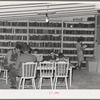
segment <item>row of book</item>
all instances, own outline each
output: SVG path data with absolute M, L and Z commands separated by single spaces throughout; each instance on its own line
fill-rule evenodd
M 27 29 L 19 29 L 7 28 L 0 28 L 0 33 L 27 33 Z
M 61 34 L 62 32 L 62 30 L 48 29 L 29 29 L 29 33 L 38 34 Z M 95 31 L 83 30 L 63 30 L 63 34 L 84 34 L 91 35 L 95 33 Z M 0 28 L 0 33 L 27 33 L 27 29 L 19 29 L 5 28 Z
M 27 22 L 16 22 L 4 21 L 0 21 L 0 26 L 27 26 Z
M 75 48 L 76 47 L 76 43 L 63 43 L 63 47 L 66 48 L 66 47 L 71 48 Z M 89 48 L 94 48 L 94 44 L 90 44 L 86 43 L 88 49 Z M 83 45 L 84 45 L 84 44 L 83 43 Z
M 86 35 L 94 35 L 95 33 L 95 31 L 83 30 L 63 30 L 63 34 L 77 34 L 81 35 L 79 34 Z
M 11 49 L 0 49 L 0 53 L 6 53 Z
M 27 29 L 15 29 L 15 33 L 27 33 Z
M 30 26 L 34 26 L 43 27 L 62 27 L 62 23 L 60 22 L 48 22 L 50 23 L 42 22 L 29 22 L 29 27 Z M 24 22 L 23 20 L 23 22 L 19 22 L 15 21 L 14 22 L 8 21 L 0 21 L 0 26 L 27 26 L 28 24 L 27 25 L 28 22 Z M 89 17 L 88 16 L 87 21 L 95 21 L 95 17 Z
M 64 39 L 62 40 L 67 41 L 77 41 L 78 37 L 73 37 L 67 36 L 62 38 Z M 83 37 L 83 41 L 94 41 L 94 37 Z
M 0 42 L 0 46 L 6 47 L 10 47 L 11 46 L 11 42 Z
M 18 35 L 20 36 L 12 35 L 0 35 L 0 39 L 3 40 L 27 40 L 27 36 Z
M 58 36 L 46 35 L 40 36 L 42 35 L 31 35 L 33 36 L 29 36 L 29 40 L 48 40 L 61 41 L 61 36 L 60 35 Z
M 77 61 L 78 60 L 76 56 L 70 57 L 71 56 L 66 56 L 69 57 L 70 62 L 71 61 Z
M 42 34 L 61 34 L 61 30 L 49 29 L 29 29 L 29 34 L 30 33 L 34 33 L 39 34 L 37 33 Z M 28 29 L 20 29 L 6 28 L 0 28 L 0 33 L 27 33 L 27 31 Z
M 65 22 L 64 27 L 73 28 L 95 28 L 95 23 L 88 24 L 80 23 L 75 24 L 73 23 L 68 23 L 66 24 Z
M 0 46 L 3 47 L 15 47 L 17 43 L 18 44 L 26 43 L 24 42 L 14 42 L 10 41 L 8 42 L 0 42 Z
M 29 33 L 44 34 L 61 34 L 61 30 L 49 29 L 29 29 Z
M 63 50 L 63 53 L 66 54 L 77 54 L 77 50 Z M 94 54 L 94 50 L 84 50 L 84 52 L 83 50 L 84 54 L 91 55 L 89 54 Z
M 50 23 L 42 22 L 29 22 L 29 26 L 40 27 L 62 27 L 62 23 L 56 22 L 48 22 Z
M 31 42 L 29 43 L 30 47 L 52 47 L 56 48 L 57 47 L 61 48 L 61 43 L 55 42 L 56 43 L 46 42 L 39 42 L 41 43 L 33 42 L 35 43 Z
M 35 42 L 31 42 L 29 43 L 30 47 L 57 47 L 61 48 L 61 43 L 55 42 L 56 43 L 48 42 L 41 42 L 39 43 Z M 12 42 L 11 41 L 7 42 L 0 42 L 0 46 L 9 47 L 14 47 L 16 44 L 16 42 Z M 76 48 L 76 44 L 74 43 L 70 44 L 72 43 L 64 43 L 63 46 L 65 48 Z M 87 48 L 94 48 L 94 44 L 86 44 L 87 46 Z
M 43 34 L 61 34 L 61 30 L 49 29 L 29 29 L 29 33 Z M 20 29 L 6 28 L 0 28 L 0 33 L 27 33 L 28 29 Z
M 44 54 L 50 54 L 52 49 L 53 48 L 49 49 L 39 49 L 39 53 Z M 54 49 L 56 54 L 59 54 L 61 51 L 61 49 Z
M 95 17 L 89 17 L 88 16 L 87 21 L 95 21 Z
M 13 33 L 13 29 L 11 28 L 0 28 L 0 33 Z
M 47 35 L 40 36 L 42 35 L 31 35 L 33 36 L 29 36 L 29 40 L 48 40 L 61 41 L 61 35 L 57 36 Z M 20 36 L 12 35 L 0 35 L 0 39 L 2 40 L 6 39 L 7 40 L 27 40 L 27 36 L 18 35 Z M 63 40 L 66 41 L 77 41 L 77 38 L 79 37 L 74 37 L 67 36 L 63 37 Z M 83 37 L 83 41 L 94 41 L 94 37 Z

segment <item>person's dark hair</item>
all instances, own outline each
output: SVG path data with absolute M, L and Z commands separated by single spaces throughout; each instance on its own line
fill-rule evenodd
M 16 43 L 16 48 L 19 49 L 21 49 L 21 45 L 17 44 Z
M 32 53 L 33 49 L 31 48 L 29 48 L 29 53 Z
M 77 40 L 77 42 L 80 42 L 81 41 L 79 37 Z
M 78 37 L 77 40 L 77 42 L 84 41 L 84 38 L 82 37 Z
M 58 56 L 59 58 L 63 58 L 64 56 L 64 54 L 63 53 L 59 53 Z
M 22 52 L 29 51 L 30 48 L 28 44 L 23 44 L 22 47 L 21 51 L 22 49 Z
M 36 50 L 38 54 L 39 52 L 39 50 L 38 49 L 34 49 L 34 53 Z

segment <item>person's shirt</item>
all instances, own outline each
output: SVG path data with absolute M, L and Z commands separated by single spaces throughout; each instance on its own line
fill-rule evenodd
M 82 43 L 77 42 L 76 46 L 77 52 L 82 51 L 88 46 L 86 45 L 82 45 Z
M 82 47 L 81 43 L 77 42 L 76 44 L 76 48 L 78 52 L 81 51 L 82 51 Z
M 36 57 L 38 63 L 39 62 L 43 61 L 43 55 L 41 54 L 31 54 Z
M 24 53 L 26 54 L 21 54 L 23 55 L 19 56 L 16 62 L 15 68 L 19 71 L 19 75 L 21 76 L 22 70 L 22 63 L 31 62 L 36 62 L 37 61 L 36 57 L 28 53 Z
M 14 53 L 14 50 L 9 50 L 7 53 L 6 58 L 5 56 L 6 62 L 7 64 L 11 64 L 15 63 L 18 57 L 18 55 L 15 51 Z
M 46 56 L 44 56 L 43 59 L 43 61 L 55 61 L 57 59 L 57 55 L 53 55 L 55 56 L 53 57 L 50 55 Z
M 63 56 L 62 58 L 57 58 L 56 61 L 58 62 L 62 61 L 66 62 L 66 60 Z
M 55 54 L 54 56 L 50 56 L 49 59 L 50 60 L 54 60 L 54 62 L 57 58 L 57 56 Z

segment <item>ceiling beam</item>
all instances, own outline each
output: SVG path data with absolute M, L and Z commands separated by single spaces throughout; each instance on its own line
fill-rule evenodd
M 70 13 L 61 15 L 57 15 L 49 16 L 49 19 L 55 18 L 56 19 L 67 17 L 71 16 L 69 17 L 74 16 L 84 15 L 93 14 L 91 15 L 96 14 L 96 11 L 91 11 L 85 12 L 87 11 L 83 12 L 79 12 L 78 14 L 76 13 Z M 29 18 L 36 19 L 45 19 L 45 16 L 33 16 L 29 15 L 31 16 L 24 16 L 24 19 L 31 19 Z M 13 16 L 9 17 L 5 16 L 6 17 L 0 17 L 0 19 L 7 19 L 5 18 L 10 19 L 8 18 L 13 19 L 23 19 L 23 16 L 19 16 L 18 18 L 18 16 L 14 16 L 13 18 Z
M 91 8 L 95 8 L 95 6 L 93 5 L 89 6 L 84 6 L 70 7 L 64 7 L 58 8 L 60 7 L 56 8 L 52 8 L 46 9 L 48 8 L 40 9 L 32 9 L 24 10 L 26 9 L 20 10 L 16 9 L 15 11 L 13 8 L 13 11 L 7 11 L 9 10 L 5 11 L 0 11 L 0 13 L 4 14 L 5 13 L 15 13 L 19 12 L 17 13 L 22 12 L 20 13 L 27 12 L 32 12 L 30 11 L 34 12 L 32 11 L 37 11 L 37 13 L 41 11 L 43 12 L 44 11 L 48 11 L 46 10 L 51 11 L 52 9 L 52 11 L 56 10 L 54 11 L 59 10 L 63 9 L 61 10 L 66 9 L 71 9 L 71 10 L 80 9 Z M 74 9 L 72 9 L 72 8 L 73 8 Z
M 38 13 L 36 12 L 29 12 L 17 13 L 16 12 L 11 14 L 10 13 L 6 14 L 2 14 L 4 13 L 0 14 L 0 16 L 9 16 L 12 15 L 10 16 L 21 15 L 27 15 L 31 14 L 34 15 L 38 15 Z M 75 12 L 81 11 L 94 10 L 94 8 L 89 8 L 87 9 L 81 9 L 75 10 L 77 9 L 71 10 L 66 10 L 66 9 L 55 11 L 50 11 L 47 13 L 52 12 L 58 13 L 65 12 L 73 12 L 77 11 Z M 43 11 L 42 13 L 39 15 L 42 15 Z
M 51 14 L 48 16 L 52 15 L 50 16 L 54 16 L 57 15 L 55 16 L 61 15 L 65 16 L 65 14 L 72 14 L 70 13 L 74 14 L 72 13 L 78 14 L 84 12 L 82 13 L 89 11 L 87 12 L 96 11 L 95 9 L 80 9 L 82 10 L 78 10 L 72 11 L 74 10 L 67 11 L 69 10 L 59 11 L 54 14 Z M 19 17 L 23 16 L 21 17 L 30 16 L 34 16 L 32 17 L 37 16 L 37 17 L 41 16 L 39 17 L 44 16 L 46 15 L 44 14 L 37 15 L 36 13 L 24 13 L 22 14 L 12 14 L 0 15 L 0 17 L 6 17 L 4 16 L 9 17 Z

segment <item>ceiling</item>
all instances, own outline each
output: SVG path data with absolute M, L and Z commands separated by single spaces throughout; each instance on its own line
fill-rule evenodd
M 59 2 L 61 3 L 53 2 L 53 1 L 48 3 L 44 2 L 21 2 L 11 3 L 13 2 L 9 3 L 4 3 L 0 2 L 0 20 L 27 20 L 27 19 L 34 20 L 45 20 L 46 15 L 44 14 L 48 13 L 49 19 L 52 20 L 56 20 L 54 19 L 61 20 L 67 17 L 76 16 L 87 15 L 96 14 L 95 4 L 93 3 L 78 3 L 70 2 L 72 3 L 66 2 Z

